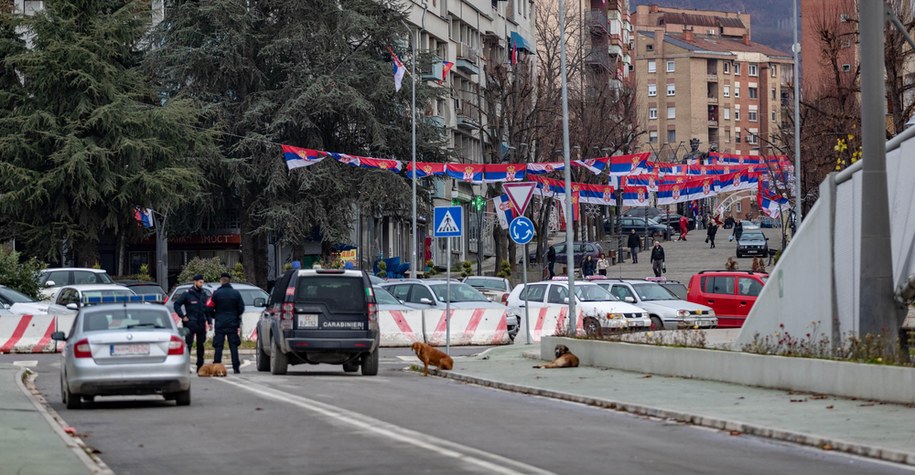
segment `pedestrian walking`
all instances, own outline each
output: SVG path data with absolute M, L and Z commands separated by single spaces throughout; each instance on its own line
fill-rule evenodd
M 548 270 L 550 279 L 556 276 L 555 275 L 554 267 L 556 259 L 556 253 L 554 247 L 550 246 L 548 249 L 547 254 Z
M 637 234 L 635 229 L 632 229 L 627 241 L 627 247 L 629 248 L 632 259 L 632 263 L 634 264 L 638 263 L 638 254 L 640 247 L 641 242 L 640 238 Z
M 213 293 L 210 305 L 214 308 L 215 332 L 213 344 L 215 352 L 214 363 L 221 363 L 223 346 L 226 339 L 228 340 L 234 373 L 240 373 L 240 362 L 238 352 L 240 341 L 239 335 L 241 323 L 241 317 L 245 309 L 244 302 L 239 292 L 231 286 L 231 276 L 227 273 L 222 273 L 220 281 L 222 285 Z
M 686 216 L 681 216 L 679 220 L 680 235 L 677 241 L 687 241 L 686 236 L 688 232 L 688 220 Z
M 587 277 L 593 275 L 595 270 L 595 262 L 591 255 L 587 255 L 582 262 L 581 267 L 581 272 L 583 277 Z
M 659 241 L 655 239 L 653 248 L 651 252 L 651 259 L 652 267 L 655 277 L 661 277 L 664 272 L 666 272 L 665 259 L 665 255 L 664 250 Z
M 739 218 L 735 221 L 733 235 L 735 240 L 739 242 L 743 232 L 743 227 L 742 222 Z
M 712 219 L 709 219 L 707 227 L 707 237 L 706 242 L 710 244 L 710 248 L 715 248 L 715 239 L 718 229 L 718 225 L 716 221 Z
M 195 274 L 193 278 L 193 286 L 175 299 L 173 307 L 176 314 L 182 322 L 182 326 L 188 330 L 185 339 L 189 354 L 196 337 L 197 351 L 196 367 L 198 371 L 204 363 L 205 344 L 207 331 L 207 323 L 212 321 L 212 309 L 206 306 L 208 296 L 204 289 L 204 277 L 200 274 Z
M 607 276 L 607 271 L 610 265 L 608 260 L 605 255 L 601 253 L 597 261 L 596 266 L 598 275 Z

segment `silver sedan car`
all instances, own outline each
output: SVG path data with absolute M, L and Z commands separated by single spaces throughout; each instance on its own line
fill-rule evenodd
M 52 339 L 67 342 L 62 352 L 61 383 L 62 399 L 68 409 L 78 409 L 83 401 L 91 401 L 97 396 L 120 395 L 142 395 L 159 394 L 181 406 L 190 405 L 189 356 L 182 333 L 187 330 L 177 328 L 164 306 L 139 303 L 89 305 L 80 310 L 68 335 L 61 332 L 53 332 Z

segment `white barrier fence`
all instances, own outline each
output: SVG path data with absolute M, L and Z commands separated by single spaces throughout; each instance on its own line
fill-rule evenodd
M 56 331 L 68 331 L 72 326 L 75 315 L 57 317 L 45 314 L 39 315 L 25 315 L 0 318 L 0 353 L 38 353 L 59 351 L 61 345 L 51 339 L 51 334 Z
M 530 336 L 532 342 L 539 342 L 543 337 L 568 334 L 568 307 L 541 307 L 535 313 L 532 309 L 529 316 L 531 329 Z M 519 330 L 515 338 L 515 344 L 526 344 L 527 326 L 523 313 L 519 319 Z M 576 333 L 580 336 L 584 335 L 583 320 L 583 315 L 580 308 L 576 308 Z

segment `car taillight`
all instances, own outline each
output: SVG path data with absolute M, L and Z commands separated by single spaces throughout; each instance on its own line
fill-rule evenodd
M 501 303 L 505 305 L 507 305 L 508 301 L 508 296 L 510 295 L 506 293 L 502 295 L 501 299 Z
M 282 304 L 280 312 L 280 320 L 292 320 L 294 313 L 294 305 L 290 302 Z
M 168 351 L 167 355 L 171 356 L 174 355 L 179 356 L 183 355 L 186 344 L 179 336 L 172 335 L 169 342 Z
M 74 358 L 92 358 L 91 350 L 88 339 L 83 339 L 74 344 Z
M 377 321 L 378 311 L 377 304 L 370 302 L 368 305 L 368 321 L 370 327 L 374 327 L 377 325 Z

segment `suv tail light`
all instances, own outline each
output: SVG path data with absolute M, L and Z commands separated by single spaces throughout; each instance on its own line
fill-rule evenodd
M 75 343 L 74 348 L 74 358 L 92 358 L 91 349 L 88 341 L 89 340 L 85 338 Z
M 294 304 L 290 302 L 282 303 L 279 314 L 279 324 L 281 330 L 293 330 L 294 310 Z
M 507 306 L 509 294 L 508 293 L 504 293 L 501 298 L 501 303 Z
M 169 342 L 168 351 L 168 356 L 179 356 L 183 355 L 186 344 L 179 336 L 172 335 Z
M 377 327 L 378 305 L 371 301 L 368 305 L 368 320 L 369 328 L 373 328 Z

